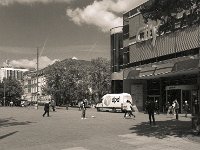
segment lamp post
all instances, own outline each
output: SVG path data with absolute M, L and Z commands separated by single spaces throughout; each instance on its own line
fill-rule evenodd
M 37 83 L 36 88 L 36 94 L 37 92 L 36 96 L 37 104 L 37 108 L 35 109 L 38 109 L 38 93 L 39 95 L 38 91 L 38 87 L 39 89 L 38 84 L 38 77 L 39 63 L 39 49 L 37 46 L 37 65 L 36 78 L 36 85 Z
M 5 102 L 6 103 L 5 101 L 6 97 L 6 87 L 5 80 L 3 81 L 4 83 L 4 97 L 3 98 L 4 102 L 4 106 L 6 106 Z

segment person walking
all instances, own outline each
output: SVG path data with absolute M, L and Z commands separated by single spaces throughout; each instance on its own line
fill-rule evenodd
M 55 111 L 55 108 L 56 104 L 54 100 L 51 100 L 51 106 L 53 111 Z
M 82 112 L 81 117 L 81 119 L 86 119 L 85 114 L 86 116 L 86 102 L 87 100 L 86 99 L 84 100 L 83 101 L 80 107 L 81 107 Z
M 155 104 L 154 100 L 149 100 L 147 103 L 146 109 L 147 111 L 148 112 L 150 125 L 152 125 L 152 120 L 154 125 L 155 125 L 155 119 L 154 115 L 155 109 Z
M 172 106 L 170 106 L 169 100 L 166 104 L 167 115 L 169 115 L 172 109 Z
M 178 117 L 179 109 L 179 104 L 176 98 L 174 102 L 175 104 L 174 108 L 176 115 L 176 117 L 177 121 L 178 119 L 179 115 Z
M 188 105 L 187 101 L 185 101 L 184 108 L 185 113 L 185 117 L 187 117 L 187 115 L 189 112 L 189 103 Z
M 44 106 L 44 112 L 43 117 L 44 117 L 46 113 L 48 118 L 49 116 L 49 106 L 50 102 L 46 102 Z
M 124 115 L 124 119 L 128 113 L 129 117 L 134 116 L 135 119 L 135 115 L 132 113 L 133 107 L 130 101 L 129 100 L 125 101 L 127 102 L 126 105 L 126 110 Z
M 172 115 L 175 115 L 175 104 L 176 106 L 175 99 L 172 103 L 172 107 L 171 105 L 172 109 Z

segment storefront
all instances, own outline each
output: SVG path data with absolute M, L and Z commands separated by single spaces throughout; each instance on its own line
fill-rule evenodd
M 190 109 L 190 113 L 192 113 L 193 109 L 192 105 L 195 100 L 198 99 L 198 85 L 172 85 L 170 86 L 166 86 L 165 91 L 166 89 L 166 104 L 168 101 L 171 105 L 175 98 L 178 102 L 180 106 L 179 111 L 181 112 L 179 113 L 184 113 L 184 107 L 183 109 L 184 105 L 184 104 L 186 100 L 189 105 Z
M 194 66 L 185 65 L 183 69 L 179 64 L 194 62 L 194 60 L 183 61 L 177 62 L 172 65 L 166 69 L 166 64 L 165 69 L 160 67 L 158 63 L 152 67 L 144 67 L 139 69 L 137 68 L 128 69 L 124 71 L 123 86 L 123 92 L 131 94 L 133 98 L 135 103 L 138 107 L 140 111 L 145 111 L 145 102 L 151 99 L 158 103 L 160 112 L 166 112 L 166 103 L 169 102 L 171 106 L 173 101 L 177 99 L 180 105 L 179 113 L 184 113 L 183 105 L 186 100 L 190 106 L 190 113 L 194 114 L 198 112 L 198 111 L 194 106 L 195 101 L 199 99 L 199 83 L 198 85 L 199 77 L 199 71 L 197 62 Z M 160 74 L 156 73 L 160 71 Z M 163 67 L 163 63 L 162 66 Z

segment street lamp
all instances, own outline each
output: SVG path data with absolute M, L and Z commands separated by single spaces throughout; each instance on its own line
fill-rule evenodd
M 6 87 L 5 80 L 3 81 L 4 83 L 4 98 L 3 96 L 4 102 L 4 106 L 6 106 L 5 102 L 6 96 Z

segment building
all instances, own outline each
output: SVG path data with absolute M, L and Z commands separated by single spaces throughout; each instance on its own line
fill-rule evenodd
M 0 68 L 0 81 L 1 81 L 5 78 L 14 78 L 21 81 L 23 78 L 24 71 L 25 72 L 29 70 L 27 69 L 21 68 L 17 68 L 13 67 L 8 64 L 8 65 L 5 66 Z
M 43 72 L 43 70 L 39 70 L 38 73 L 38 78 L 37 75 L 36 71 L 30 71 L 25 73 L 23 78 L 24 94 L 22 97 L 23 99 L 28 101 L 31 102 L 35 103 L 37 102 L 41 102 L 41 103 L 49 100 L 50 98 L 50 96 L 48 95 L 44 95 L 42 91 L 42 88 L 46 86 L 46 82 Z
M 123 14 L 123 57 L 121 57 L 122 50 L 117 51 L 113 46 L 113 36 L 116 35 L 111 32 L 111 56 L 122 60 L 118 60 L 119 64 L 118 69 L 115 69 L 116 61 L 112 57 L 112 91 L 121 91 L 121 87 L 123 87 L 123 92 L 131 94 L 139 110 L 144 110 L 146 100 L 153 99 L 158 102 L 160 111 L 165 111 L 165 105 L 168 100 L 171 104 L 173 100 L 177 99 L 180 105 L 180 112 L 183 112 L 183 105 L 184 101 L 188 101 L 192 109 L 192 113 L 196 113 L 199 112 L 199 107 L 200 91 L 199 86 L 200 82 L 199 65 L 200 37 L 200 28 L 199 24 L 189 25 L 182 26 L 183 17 L 177 15 L 174 30 L 173 32 L 167 31 L 161 34 L 158 34 L 158 29 L 165 25 L 152 21 L 145 25 L 143 17 L 139 10 L 140 6 L 139 6 Z M 117 89 L 115 89 L 119 86 L 115 86 L 116 82 L 119 84 L 124 84 Z M 194 105 L 199 105 L 195 110 Z M 119 40 L 117 37 L 115 40 Z M 150 3 L 148 2 L 144 4 Z
M 111 67 L 112 77 L 111 92 L 114 93 L 122 93 L 123 91 L 123 86 L 122 73 L 117 73 L 124 68 L 123 67 L 123 33 L 122 31 L 123 27 L 122 26 L 113 28 L 110 30 L 111 34 L 110 39 L 112 40 L 110 41 L 111 47 Z

